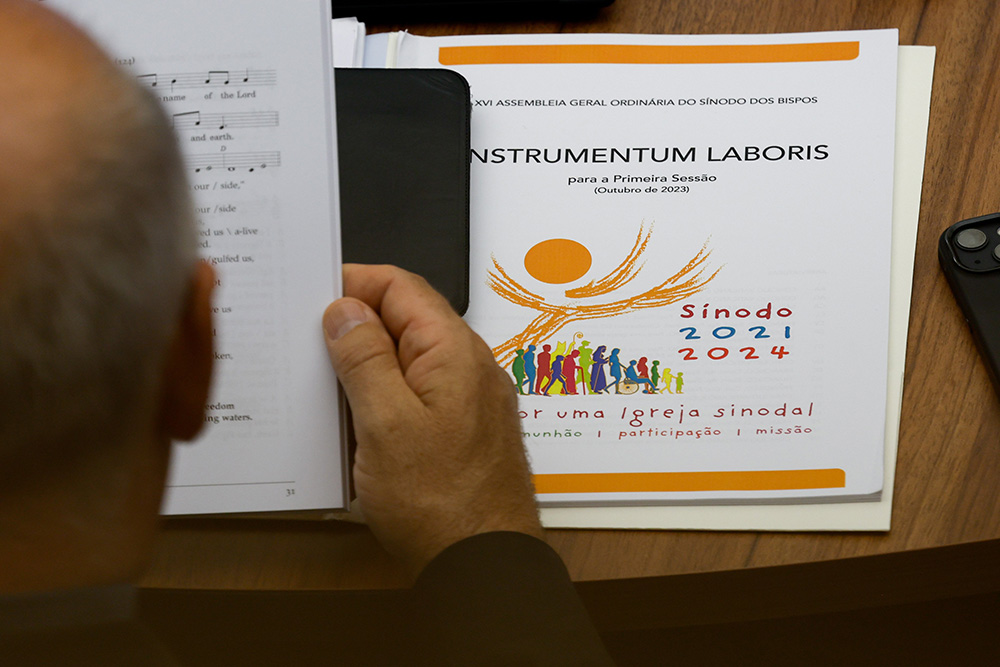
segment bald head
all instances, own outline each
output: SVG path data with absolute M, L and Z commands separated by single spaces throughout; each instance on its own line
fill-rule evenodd
M 0 472 L 44 466 L 57 457 L 83 456 L 95 443 L 116 441 L 142 421 L 150 419 L 165 351 L 175 327 L 181 302 L 195 259 L 195 239 L 187 188 L 171 130 L 156 102 L 101 52 L 83 33 L 33 0 L 0 0 L 0 60 L 5 67 L 0 86 L 0 351 Z
M 39 3 L 28 0 L 0 0 L 0 60 L 11 65 L 0 80 L 0 153 L 8 158 L 0 162 L 0 204 L 25 206 L 31 203 L 29 198 L 42 196 L 77 165 L 66 159 L 66 148 L 77 148 L 94 137 L 88 136 L 96 128 L 94 123 L 87 123 L 88 114 L 96 113 L 103 97 L 121 95 L 126 89 L 114 68 L 86 36 L 63 18 L 46 10 Z M 51 177 L 41 181 L 34 176 L 41 171 Z M 3 211 L 7 221 L 14 212 Z

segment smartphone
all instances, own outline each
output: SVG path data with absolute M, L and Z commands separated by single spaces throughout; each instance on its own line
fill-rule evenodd
M 961 221 L 946 229 L 939 239 L 939 261 L 956 299 L 971 329 L 977 346 L 985 362 L 995 389 L 1000 396 L 1000 212 Z

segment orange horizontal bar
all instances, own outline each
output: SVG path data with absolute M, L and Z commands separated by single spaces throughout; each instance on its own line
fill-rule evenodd
M 846 485 L 846 473 L 841 469 L 811 469 L 803 470 L 728 471 L 692 472 L 547 474 L 534 475 L 534 482 L 537 493 L 578 493 L 748 491 L 842 488 Z
M 647 64 L 701 64 L 802 62 L 852 60 L 859 56 L 859 41 L 821 43 L 720 45 L 641 45 L 583 44 L 456 46 L 439 48 L 439 62 L 444 65 L 507 64 L 582 64 L 588 63 Z

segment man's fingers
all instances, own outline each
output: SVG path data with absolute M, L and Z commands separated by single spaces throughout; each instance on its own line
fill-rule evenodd
M 375 312 L 367 305 L 356 299 L 347 297 L 333 302 L 326 310 L 323 317 L 323 326 L 327 348 L 334 369 L 343 386 L 349 401 L 356 412 L 367 413 L 394 401 L 404 400 L 410 393 L 404 382 L 396 354 L 395 344 Z
M 452 354 L 458 350 L 469 350 L 464 341 L 471 333 L 466 324 L 451 307 L 445 298 L 438 293 L 420 276 L 390 265 L 377 266 L 346 264 L 343 273 L 345 294 L 365 303 L 377 312 L 385 328 L 397 343 L 397 354 L 401 369 L 412 389 L 421 395 L 419 378 L 410 373 L 411 365 L 418 359 L 423 359 L 424 365 L 436 368 L 451 367 L 462 362 Z
M 376 266 L 370 265 L 346 264 L 343 268 L 344 293 L 365 303 L 378 312 L 390 334 L 398 340 L 409 327 L 430 324 L 436 325 L 446 323 L 453 325 L 460 319 L 443 296 L 438 293 L 420 276 L 389 265 Z

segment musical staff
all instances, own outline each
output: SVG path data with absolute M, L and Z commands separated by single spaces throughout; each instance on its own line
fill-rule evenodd
M 251 128 L 274 127 L 278 126 L 278 111 L 219 113 L 203 113 L 196 111 L 173 114 L 172 125 L 176 130 L 189 129 L 206 129 L 221 130 L 229 128 Z
M 240 85 L 268 86 L 277 84 L 277 70 L 265 70 L 245 69 L 243 70 L 213 70 L 197 72 L 179 73 L 154 73 L 139 75 L 136 78 L 139 83 L 152 89 L 167 88 L 171 90 L 182 88 L 223 87 L 233 84 Z
M 280 166 L 280 151 L 271 151 L 269 152 L 253 152 L 231 153 L 225 152 L 206 154 L 195 154 L 187 157 L 188 166 L 196 172 L 209 172 L 217 169 L 232 172 L 239 170 L 244 170 L 251 172 Z

